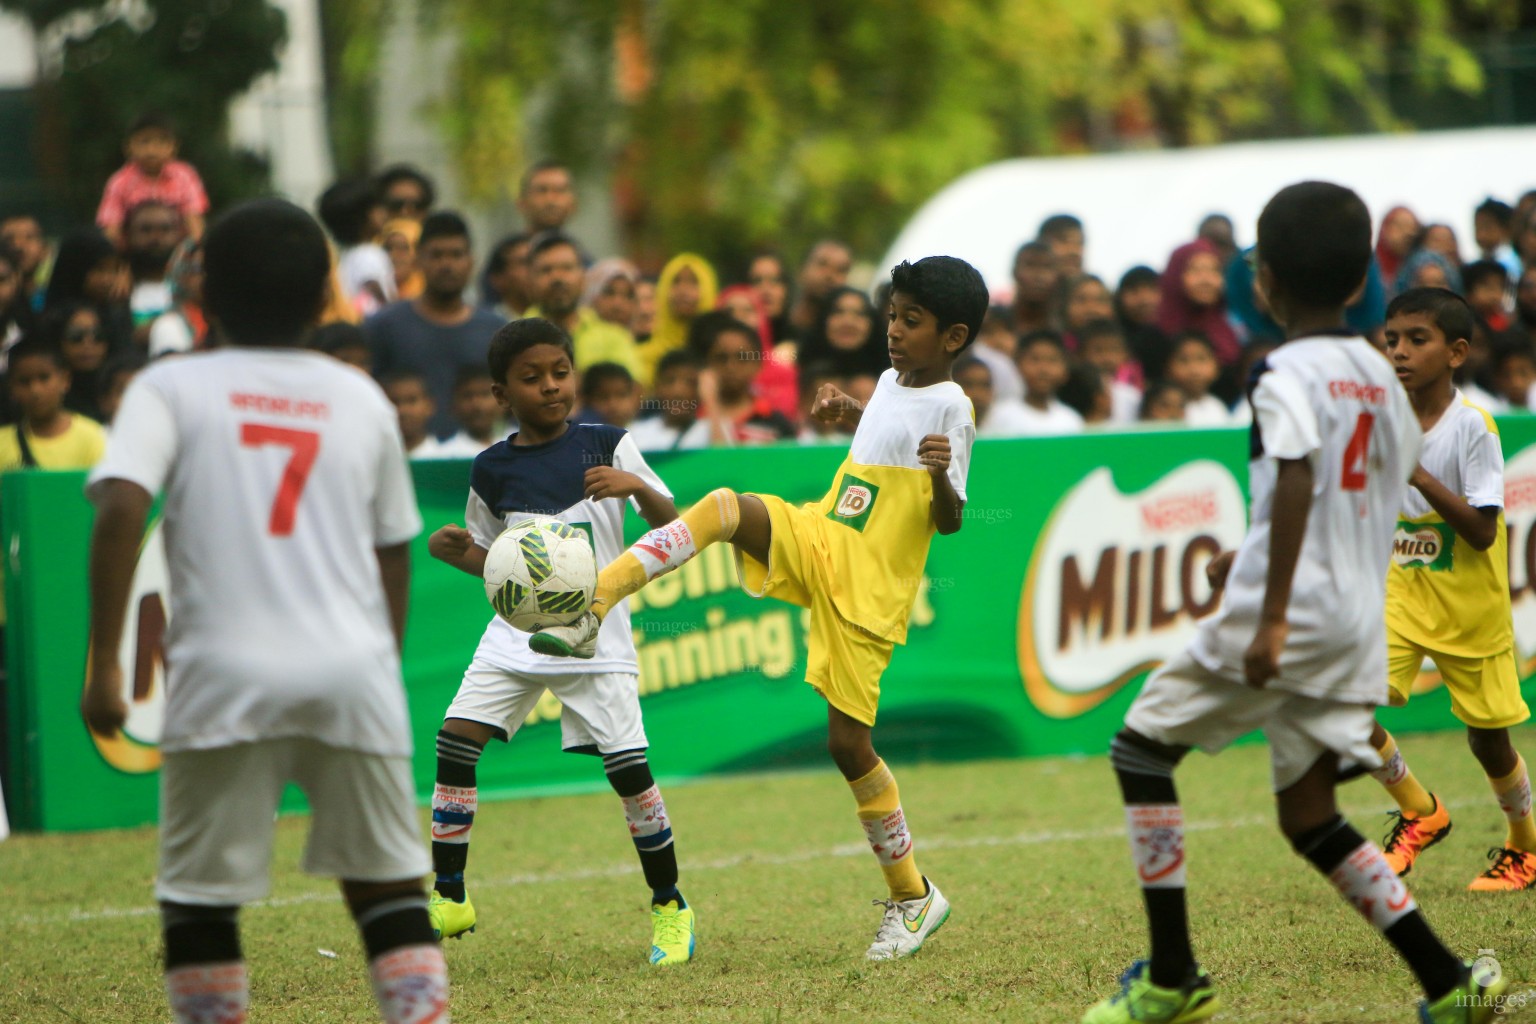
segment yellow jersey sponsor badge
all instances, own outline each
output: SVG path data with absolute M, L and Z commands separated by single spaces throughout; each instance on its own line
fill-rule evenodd
M 1393 545 L 1393 561 L 1398 567 L 1406 569 L 1427 569 L 1431 571 L 1445 571 L 1453 569 L 1454 531 L 1449 524 L 1442 522 L 1415 523 L 1399 520 L 1394 536 Z
M 878 497 L 879 487 L 850 474 L 844 474 L 836 503 L 826 517 L 851 527 L 862 533 Z

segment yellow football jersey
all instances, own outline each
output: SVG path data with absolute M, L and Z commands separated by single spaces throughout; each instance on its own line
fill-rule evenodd
M 1398 522 L 1387 580 L 1386 621 L 1390 629 L 1430 651 L 1465 657 L 1484 657 L 1502 653 L 1513 644 L 1512 612 L 1508 586 L 1507 536 L 1503 514 L 1503 460 L 1496 424 L 1484 410 L 1465 401 L 1458 392 L 1450 407 L 1425 435 L 1419 462 L 1427 472 L 1476 508 L 1499 508 L 1495 541 L 1486 551 L 1477 551 L 1451 528 L 1415 488 L 1409 490 Z

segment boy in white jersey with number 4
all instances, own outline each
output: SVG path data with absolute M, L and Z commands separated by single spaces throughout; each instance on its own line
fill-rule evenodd
M 1421 443 L 1420 427 L 1386 360 L 1344 323 L 1344 306 L 1365 279 L 1372 249 L 1370 216 L 1358 195 L 1337 185 L 1310 181 L 1283 189 L 1268 202 L 1258 222 L 1257 281 L 1288 340 L 1256 367 L 1248 390 L 1254 414 L 1250 435 L 1251 524 L 1237 552 L 1215 559 L 1208 574 L 1227 589 L 1217 612 L 1203 621 L 1189 647 L 1152 675 L 1111 743 L 1111 760 L 1126 804 L 1128 836 L 1150 926 L 1151 956 L 1124 972 L 1119 992 L 1088 1010 L 1083 1024 L 1187 1024 L 1208 1019 L 1220 1008 L 1213 984 L 1192 953 L 1186 912 L 1183 814 L 1172 776 L 1178 763 L 1196 745 L 1213 754 L 1257 727 L 1268 738 L 1280 827 L 1293 846 L 1403 955 L 1426 993 L 1420 1019 L 1431 1024 L 1490 1020 L 1506 981 L 1477 977 L 1439 941 L 1379 849 L 1340 817 L 1334 795 L 1341 768 L 1381 766 L 1372 744 L 1373 708 L 1387 702 L 1383 588 L 1397 515 Z
M 1492 865 L 1469 884 L 1473 891 L 1514 891 L 1536 884 L 1536 835 L 1527 766 L 1510 742 L 1509 729 L 1531 717 L 1521 694 L 1513 633 L 1504 506 L 1503 458 L 1497 427 L 1488 412 L 1468 401 L 1453 385 L 1453 372 L 1465 362 L 1475 321 L 1473 311 L 1459 295 L 1441 288 L 1415 288 L 1396 297 L 1388 307 L 1385 334 L 1389 355 L 1425 432 L 1424 446 L 1401 511 L 1387 583 L 1386 617 L 1389 644 L 1391 703 L 1405 705 L 1425 657 L 1433 659 L 1450 694 L 1453 714 L 1467 726 L 1469 746 L 1482 767 L 1508 822 L 1507 840 L 1490 854 Z M 1385 766 L 1372 773 L 1397 801 L 1396 821 L 1384 844 L 1387 860 L 1401 877 L 1410 871 L 1418 855 L 1451 832 L 1449 810 L 1409 772 L 1394 739 L 1378 723 L 1373 739 Z
M 240 905 L 266 895 L 278 800 L 290 781 L 304 790 L 313 812 L 303 863 L 308 872 L 337 877 L 365 944 L 378 1007 L 386 1024 L 439 1024 L 448 1020 L 446 972 L 420 880 L 429 863 L 417 832 L 409 728 L 399 657 L 409 582 L 409 543 L 422 527 L 392 407 L 372 379 L 303 345 L 329 296 L 330 254 L 324 235 L 308 214 L 281 200 L 263 200 L 239 206 L 211 228 L 204 246 L 204 307 L 227 341 L 226 347 L 159 363 L 139 375 L 124 396 L 105 455 L 89 480 L 97 515 L 91 553 L 92 659 L 81 711 L 90 729 L 106 737 L 120 731 L 128 713 L 118 657 L 131 581 L 151 502 L 162 489 L 172 611 L 165 644 L 169 678 L 161 747 L 160 858 L 155 888 L 163 916 L 166 985 L 175 1024 L 239 1024 L 246 1019 L 249 986 L 236 923 Z

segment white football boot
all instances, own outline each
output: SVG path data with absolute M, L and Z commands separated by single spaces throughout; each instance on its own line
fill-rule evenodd
M 892 960 L 910 956 L 920 949 L 927 937 L 938 931 L 950 915 L 950 905 L 938 888 L 925 878 L 929 890 L 925 896 L 908 901 L 874 900 L 873 904 L 885 906 L 885 912 L 874 942 L 866 952 L 867 959 L 874 961 Z
M 597 639 L 601 623 L 592 611 L 587 611 L 571 625 L 547 627 L 530 635 L 528 644 L 532 650 L 547 655 L 585 659 L 591 659 L 595 656 Z

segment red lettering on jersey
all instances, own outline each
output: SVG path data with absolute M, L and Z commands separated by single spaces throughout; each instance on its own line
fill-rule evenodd
M 1379 405 L 1386 403 L 1387 390 L 1382 386 L 1350 380 L 1329 381 L 1328 388 L 1330 396 L 1335 399 L 1357 400 L 1368 404 Z
M 329 408 L 327 403 L 245 392 L 232 392 L 230 396 L 231 406 L 238 410 L 281 416 L 318 420 L 329 420 Z

